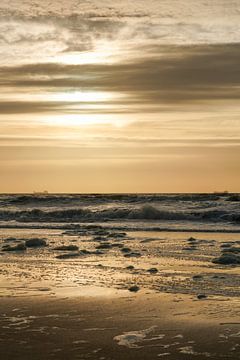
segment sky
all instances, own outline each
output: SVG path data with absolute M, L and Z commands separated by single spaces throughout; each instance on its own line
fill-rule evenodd
M 240 186 L 240 0 L 120 0 L 116 1 L 108 0 L 1 0 L 0 5 L 0 193 L 11 193 L 40 191 L 81 193 L 144 192 L 202 192 L 223 191 L 240 192 Z

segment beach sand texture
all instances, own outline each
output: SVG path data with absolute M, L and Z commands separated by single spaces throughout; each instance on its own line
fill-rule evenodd
M 237 220 L 238 203 L 229 201 L 228 194 L 219 199 L 214 195 L 202 199 L 189 197 L 184 204 L 179 205 L 179 195 L 174 199 L 153 197 L 151 208 L 145 208 L 146 197 L 134 197 L 129 195 L 125 200 L 113 198 L 104 199 L 58 196 L 54 198 L 30 196 L 25 197 L 9 196 L 9 206 L 1 209 L 0 250 L 0 304 L 1 310 L 0 329 L 0 349 L 1 359 L 107 359 L 206 359 L 240 359 L 240 299 L 239 262 L 240 236 Z M 103 219 L 105 212 L 115 214 L 115 219 Z M 191 221 L 192 213 L 197 207 L 200 215 Z M 92 219 L 84 219 L 79 215 L 87 213 Z M 161 220 L 163 212 L 160 207 L 164 208 L 165 219 Z M 77 223 L 76 216 L 81 217 Z

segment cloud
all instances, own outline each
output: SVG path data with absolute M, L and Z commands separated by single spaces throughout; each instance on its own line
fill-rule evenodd
M 108 108 L 110 112 L 131 112 L 139 106 L 141 111 L 160 111 L 162 105 L 166 106 L 162 111 L 167 110 L 167 106 L 172 105 L 179 106 L 201 102 L 207 104 L 221 100 L 227 102 L 240 100 L 240 78 L 239 67 L 240 45 L 232 44 L 227 45 L 189 46 L 146 48 L 149 56 L 118 64 L 67 65 L 59 64 L 33 64 L 21 66 L 10 66 L 0 67 L 0 88 L 3 93 L 5 88 L 11 89 L 15 92 L 23 91 L 23 101 L 13 103 L 9 94 L 10 99 L 0 101 L 0 108 L 3 113 L 18 112 L 41 112 L 52 111 L 81 112 L 81 105 L 77 102 L 71 102 L 71 106 L 66 102 L 59 103 L 48 100 L 52 92 L 77 91 L 101 91 L 127 95 L 111 102 L 112 108 Z M 40 91 L 46 95 L 46 100 L 36 103 L 27 100 L 27 93 L 33 91 Z M 93 112 L 99 111 L 96 107 Z M 98 109 L 101 113 L 101 105 Z M 105 105 L 110 104 L 105 101 Z
M 81 90 L 118 92 L 126 94 L 128 98 L 115 103 L 111 111 L 115 113 L 145 111 L 157 112 L 162 105 L 168 106 L 194 103 L 200 101 L 239 100 L 239 74 L 238 70 L 239 48 L 239 23 L 240 5 L 238 1 L 214 0 L 209 3 L 205 1 L 178 0 L 164 1 L 149 0 L 147 5 L 141 0 L 136 3 L 125 0 L 114 2 L 107 0 L 80 1 L 76 0 L 56 1 L 15 0 L 11 1 L 2 0 L 0 6 L 1 11 L 0 22 L 0 54 L 0 81 L 1 99 L 0 108 L 3 114 L 56 111 L 81 112 L 81 107 L 76 103 L 67 108 L 67 103 L 57 104 L 47 98 L 52 91 L 70 91 Z M 104 40 L 107 48 L 114 48 L 113 57 L 109 63 L 104 62 L 96 64 L 70 65 L 61 64 L 61 59 L 74 52 L 80 58 L 85 51 L 94 51 L 98 43 Z M 32 90 L 45 93 L 46 101 L 37 102 L 26 100 L 27 96 Z M 9 90 L 22 93 L 23 99 L 17 102 L 10 96 L 2 96 Z M 97 112 L 97 108 L 85 111 Z M 217 44 L 220 38 L 223 44 Z
M 64 53 L 81 52 L 88 50 L 94 50 L 99 41 L 110 41 L 109 46 L 117 48 L 117 54 L 127 58 L 137 45 L 171 45 L 215 44 L 221 42 L 226 44 L 233 43 L 239 43 L 240 29 L 239 23 L 240 15 L 240 3 L 236 0 L 229 1 L 225 0 L 213 0 L 209 3 L 203 0 L 177 0 L 165 1 L 149 0 L 147 4 L 142 0 L 131 2 L 127 0 L 120 0 L 116 2 L 105 0 L 96 0 L 88 1 L 70 0 L 66 2 L 61 0 L 56 1 L 44 0 L 40 1 L 28 0 L 23 2 L 19 0 L 6 1 L 2 0 L 0 6 L 0 55 L 0 64 L 10 63 L 15 64 L 40 63 L 52 61 L 60 61 Z
M 129 2 L 129 0 L 120 0 L 116 2 L 109 0 L 68 0 L 68 3 L 64 0 L 41 0 L 41 3 L 37 0 L 25 0 L 24 2 L 20 0 L 1 0 L 1 8 L 4 13 L 19 13 L 30 16 L 39 16 L 55 14 L 63 16 L 71 14 L 82 14 L 84 13 L 103 14 L 107 16 L 112 16 L 115 14 L 130 15 L 146 13 L 150 16 L 151 15 L 166 17 L 182 18 L 212 16 L 214 14 L 216 18 L 224 15 L 228 17 L 239 13 L 240 5 L 238 0 L 212 0 L 209 2 L 202 0 L 194 1 L 196 0 L 171 0 L 171 3 L 167 0 L 148 0 L 148 3 L 144 0 L 139 0 L 136 2 Z

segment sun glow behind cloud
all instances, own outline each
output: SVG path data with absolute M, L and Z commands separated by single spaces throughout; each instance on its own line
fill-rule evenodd
M 54 101 L 67 102 L 89 102 L 93 103 L 98 102 L 103 102 L 110 101 L 117 97 L 116 94 L 111 93 L 107 92 L 87 91 L 83 92 L 84 91 L 69 91 L 67 92 L 55 93 L 51 95 L 50 94 L 50 99 Z
M 111 56 L 113 56 L 113 52 L 109 49 L 111 48 L 106 46 L 107 47 L 96 47 L 95 50 L 91 51 L 81 52 L 74 52 L 62 54 L 56 57 L 53 57 L 51 61 L 54 62 L 58 62 L 67 65 L 75 65 L 96 64 L 107 63 L 111 62 Z
M 49 125 L 67 127 L 72 127 L 76 128 L 84 126 L 84 127 L 91 126 L 95 126 L 110 125 L 117 128 L 121 128 L 130 122 L 125 119 L 125 120 L 120 117 L 104 114 L 64 114 L 62 115 L 51 115 L 43 117 L 41 122 Z M 95 128 L 97 134 L 97 127 L 96 129 Z
M 239 79 L 240 30 L 239 23 L 240 6 L 238 0 L 214 0 L 210 2 L 189 0 L 158 1 L 154 0 L 133 2 L 122 0 L 115 2 L 104 0 L 81 1 L 81 6 L 78 0 L 45 0 L 40 3 L 34 0 L 1 0 L 0 5 L 0 126 L 0 159 L 1 175 L 4 179 L 2 191 L 16 190 L 15 185 L 9 186 L 11 179 L 20 178 L 18 190 L 28 191 L 27 180 L 34 188 L 41 177 L 35 171 L 46 171 L 46 189 L 52 178 L 60 180 L 59 191 L 208 191 L 219 180 L 223 187 L 231 190 L 239 188 L 239 140 L 239 100 L 240 96 Z M 102 175 L 104 186 L 91 186 L 98 165 Z M 85 170 L 87 180 L 79 185 Z M 183 185 L 179 187 L 175 178 L 182 179 Z M 26 165 L 26 179 L 21 175 Z M 138 179 L 146 179 L 141 187 Z M 56 166 L 60 177 L 52 169 Z M 76 186 L 72 187 L 72 180 L 76 179 Z M 72 149 L 65 153 L 65 147 Z M 69 182 L 64 178 L 68 175 Z

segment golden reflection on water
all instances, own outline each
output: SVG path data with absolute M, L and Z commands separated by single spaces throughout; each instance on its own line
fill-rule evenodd
M 140 255 L 136 257 L 127 257 L 120 247 L 113 247 L 109 249 L 102 250 L 102 255 L 91 254 L 65 260 L 55 258 L 60 252 L 53 249 L 58 245 L 69 244 L 80 246 L 78 248 L 94 252 L 99 244 L 98 240 L 93 242 L 92 236 L 65 235 L 59 230 L 42 230 L 0 230 L 0 238 L 4 239 L 9 236 L 13 236 L 19 239 L 24 239 L 35 236 L 46 237 L 49 246 L 37 249 L 29 249 L 25 252 L 19 253 L 14 252 L 2 254 L 0 258 L 1 266 L 1 289 L 12 294 L 27 294 L 42 291 L 54 295 L 67 293 L 72 294 L 78 294 L 101 295 L 102 287 L 104 295 L 113 296 L 116 290 L 127 290 L 130 286 L 137 284 L 141 290 L 151 290 L 159 292 L 187 293 L 192 294 L 199 292 L 206 292 L 210 295 L 222 295 L 226 294 L 235 296 L 239 290 L 237 286 L 239 271 L 238 267 L 225 267 L 217 266 L 210 261 L 220 252 L 220 243 L 234 240 L 239 240 L 239 235 L 233 234 L 190 233 L 148 232 L 129 232 L 124 239 L 110 239 L 106 242 L 113 244 L 118 244 Z M 197 248 L 193 251 L 187 250 L 187 239 L 192 236 L 198 240 Z M 155 273 L 148 272 L 152 268 L 157 268 Z M 127 269 L 130 265 L 133 269 Z M 194 275 L 198 276 L 194 279 Z

